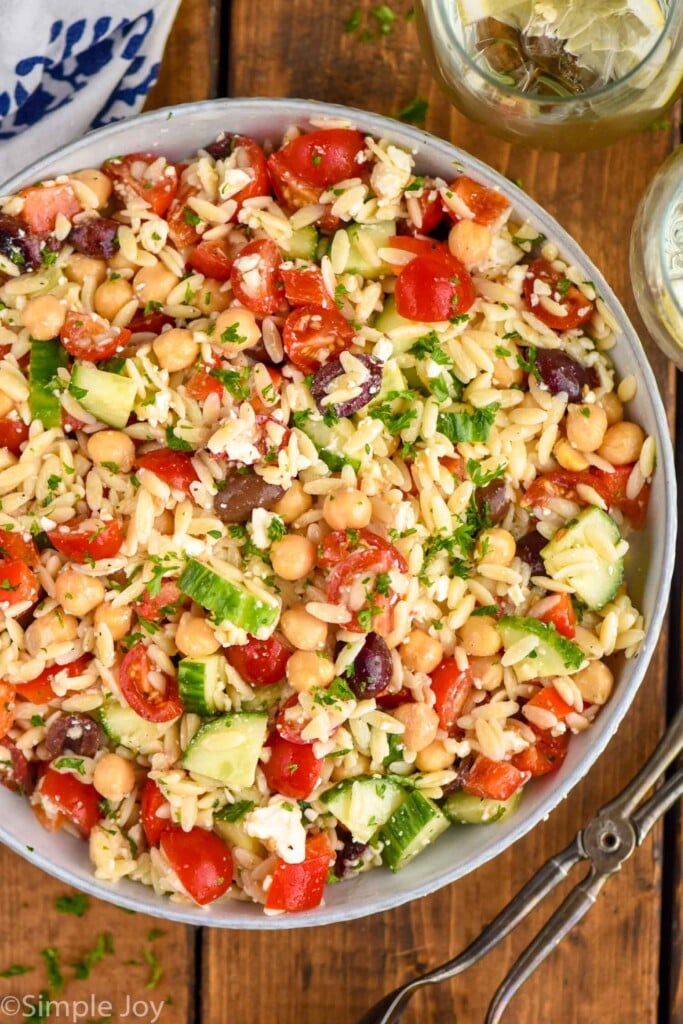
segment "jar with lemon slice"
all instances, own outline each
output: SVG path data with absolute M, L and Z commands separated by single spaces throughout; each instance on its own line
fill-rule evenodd
M 518 143 L 558 150 L 597 148 L 610 143 L 628 133 L 644 129 L 664 113 L 683 91 L 683 0 L 418 0 L 416 11 L 420 39 L 426 57 L 436 77 L 456 107 L 497 134 Z

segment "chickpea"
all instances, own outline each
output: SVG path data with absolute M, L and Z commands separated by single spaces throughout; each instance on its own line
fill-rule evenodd
M 278 502 L 272 507 L 272 511 L 277 514 L 288 526 L 312 508 L 312 497 L 304 489 L 303 485 L 299 480 L 295 480 Z
M 95 577 L 88 576 L 74 569 L 65 569 L 58 576 L 55 582 L 55 597 L 69 615 L 84 616 L 101 604 L 105 594 L 105 588 L 101 580 Z
M 609 667 L 600 661 L 593 661 L 585 668 L 572 677 L 584 700 L 592 704 L 601 705 L 605 704 L 611 695 L 614 684 L 614 677 Z
M 170 292 L 179 283 L 179 279 L 160 262 L 138 270 L 133 280 L 134 291 L 142 305 L 153 302 L 165 303 Z
M 106 205 L 110 197 L 112 190 L 112 183 L 108 176 L 101 171 L 96 169 L 89 168 L 73 173 L 70 177 L 81 182 L 89 188 L 95 195 L 97 199 L 97 208 L 100 209 Z
M 169 510 L 164 510 L 161 514 L 154 519 L 154 529 L 164 535 L 172 535 L 175 531 L 175 521 L 173 513 Z
M 607 429 L 602 443 L 597 453 L 615 466 L 624 465 L 635 462 L 639 457 L 645 438 L 645 431 L 638 425 L 628 421 L 623 421 L 614 424 Z
M 566 424 L 567 439 L 578 450 L 584 452 L 594 452 L 599 448 L 603 441 L 608 425 L 606 412 L 599 405 L 591 404 L 584 404 L 580 405 L 570 405 L 567 415 Z
M 69 258 L 65 268 L 65 272 L 68 279 L 82 285 L 87 277 L 94 277 L 95 281 L 97 285 L 101 284 L 107 279 L 107 265 L 105 261 L 86 256 L 79 253 L 73 253 Z
M 438 666 L 443 658 L 443 647 L 440 641 L 421 629 L 413 629 L 402 644 L 400 651 L 403 662 L 409 670 L 423 672 L 429 674 Z
M 43 341 L 49 340 L 58 336 L 65 320 L 67 309 L 65 304 L 55 297 L 50 295 L 42 295 L 28 300 L 22 311 L 22 319 L 25 326 L 33 338 Z
M 439 728 L 439 718 L 437 713 L 434 709 L 423 703 L 408 703 L 397 706 L 393 712 L 394 717 L 405 726 L 402 738 L 406 748 L 419 752 L 430 746 L 435 739 Z
M 600 404 L 606 413 L 607 417 L 608 427 L 623 420 L 623 405 L 616 392 L 607 392 L 600 400 Z
M 489 656 L 485 657 L 471 657 L 469 660 L 470 669 L 473 680 L 478 687 L 485 690 L 492 690 L 498 687 L 503 681 L 503 666 L 498 658 Z
M 343 488 L 328 494 L 325 498 L 323 506 L 323 518 L 333 530 L 351 528 L 358 529 L 367 527 L 372 517 L 372 506 L 369 498 L 356 488 Z
M 468 619 L 463 625 L 460 630 L 462 646 L 468 655 L 484 657 L 494 655 L 500 650 L 502 643 L 493 618 L 489 616 L 476 616 Z
M 303 650 L 297 650 L 288 660 L 286 670 L 288 683 L 298 692 L 307 692 L 320 687 L 327 687 L 335 677 L 334 663 L 319 652 Z
M 78 619 L 71 615 L 65 615 L 60 610 L 56 609 L 33 621 L 24 634 L 24 640 L 26 648 L 31 656 L 36 656 L 53 644 L 72 641 L 77 637 Z
M 228 308 L 232 300 L 232 295 L 230 290 L 224 287 L 225 283 L 213 278 L 205 278 L 205 279 L 194 299 L 194 304 L 206 315 L 214 312 L 219 313 Z
M 314 651 L 323 649 L 326 645 L 328 634 L 328 625 L 309 613 L 302 604 L 286 610 L 282 615 L 280 621 L 280 628 L 285 638 L 293 647 L 306 651 Z
M 566 438 L 561 438 L 556 442 L 553 451 L 555 458 L 561 467 L 568 470 L 580 472 L 589 466 L 588 460 L 584 457 L 582 453 L 573 448 Z
M 274 572 L 283 579 L 291 581 L 300 580 L 309 574 L 315 565 L 316 555 L 316 547 L 311 541 L 304 537 L 294 534 L 288 534 L 272 544 L 271 549 L 271 558 Z
M 196 658 L 208 657 L 219 649 L 220 643 L 216 638 L 213 630 L 205 618 L 194 616 L 188 612 L 184 612 L 180 619 L 177 628 L 175 640 L 178 650 L 187 657 Z
M 90 436 L 87 442 L 87 449 L 90 459 L 97 465 L 107 464 L 117 466 L 119 471 L 127 473 L 133 468 L 135 457 L 135 446 L 133 440 L 125 433 L 115 430 L 102 430 Z
M 415 763 L 418 770 L 426 772 L 440 771 L 449 768 L 453 763 L 455 759 L 455 753 L 448 751 L 443 741 L 436 739 L 426 747 L 419 751 L 416 757 Z
M 124 256 L 122 252 L 119 249 L 108 261 L 108 266 L 110 270 L 118 271 L 125 270 L 136 271 L 140 268 Z
M 492 378 L 493 383 L 499 387 L 505 388 L 509 388 L 514 384 L 522 384 L 524 376 L 522 368 L 518 366 L 512 367 L 509 364 L 506 357 L 498 356 L 494 361 L 494 366 Z
M 485 226 L 477 223 L 472 220 L 461 220 L 453 225 L 448 235 L 448 244 L 451 254 L 465 264 L 476 264 L 487 258 L 492 242 L 492 235 L 490 230 Z
M 170 372 L 174 372 L 188 368 L 196 361 L 199 353 L 199 344 L 195 341 L 192 330 L 181 328 L 172 328 L 158 336 L 153 343 L 152 347 L 161 368 Z
M 102 797 L 113 802 L 118 802 L 135 788 L 135 773 L 133 765 L 130 761 L 113 752 L 107 752 L 96 762 L 93 777 L 93 785 Z
M 514 538 L 508 530 L 500 528 L 491 528 L 482 532 L 477 544 L 476 556 L 479 562 L 485 564 L 495 564 L 507 566 L 512 562 L 516 552 L 516 543 Z
M 114 641 L 119 641 L 130 632 L 132 621 L 132 609 L 128 606 L 114 606 L 110 603 L 103 603 L 95 610 L 94 623 L 96 629 L 105 625 L 109 630 Z
M 110 278 L 96 288 L 93 301 L 95 312 L 106 319 L 113 320 L 120 311 L 134 296 L 130 282 L 122 278 Z
M 371 763 L 370 758 L 365 755 L 359 753 L 352 759 L 343 758 L 340 764 L 335 766 L 332 772 L 331 777 L 332 781 L 340 781 L 347 778 L 353 778 L 361 774 L 369 773 Z
M 216 341 L 221 343 L 228 355 L 255 346 L 261 338 L 261 331 L 256 321 L 254 314 L 249 310 L 238 307 L 234 307 L 225 310 L 219 314 L 216 320 L 216 329 L 212 336 Z

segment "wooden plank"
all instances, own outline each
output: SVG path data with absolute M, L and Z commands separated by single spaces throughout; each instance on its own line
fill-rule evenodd
M 148 97 L 145 109 L 151 109 L 210 98 L 216 96 L 220 42 L 220 0 L 182 0 L 176 19 L 168 39 L 158 81 Z
M 312 1024 L 326 1019 L 351 1024 L 383 991 L 454 954 L 468 942 L 546 858 L 564 846 L 591 813 L 625 784 L 654 746 L 663 724 L 667 640 L 662 639 L 641 692 L 611 747 L 588 777 L 550 818 L 505 855 L 447 889 L 413 905 L 347 925 L 275 935 L 250 933 L 239 936 L 240 957 L 234 957 L 234 935 L 204 932 L 203 1002 L 211 1008 L 212 1024 L 227 1024 L 234 1014 L 220 994 L 240 988 L 241 1024 L 259 1024 L 277 1009 L 278 1024 Z M 628 235 L 635 207 L 645 185 L 671 147 L 666 131 L 636 138 L 599 153 L 567 156 L 517 149 L 499 141 L 452 110 L 433 84 L 419 54 L 413 26 L 399 17 L 382 41 L 362 42 L 342 30 L 357 2 L 341 3 L 323 18 L 315 0 L 270 4 L 268 19 L 255 19 L 250 1 L 233 0 L 230 45 L 229 93 L 241 95 L 307 96 L 392 114 L 418 95 L 429 101 L 428 129 L 470 150 L 508 176 L 522 179 L 525 188 L 567 227 L 606 274 L 630 313 L 634 314 L 627 267 Z M 520 1024 L 570 1024 L 579 1019 L 650 1022 L 656 1017 L 659 933 L 661 838 L 659 829 L 604 893 L 593 912 L 518 995 L 510 1017 Z M 405 1021 L 482 1020 L 490 995 L 518 952 L 544 920 L 549 908 L 535 913 L 517 936 L 466 977 L 418 996 Z M 651 343 L 645 344 L 673 419 L 673 373 Z M 362 3 L 365 25 L 373 24 L 374 3 Z M 393 3 L 394 12 L 406 13 L 409 3 Z

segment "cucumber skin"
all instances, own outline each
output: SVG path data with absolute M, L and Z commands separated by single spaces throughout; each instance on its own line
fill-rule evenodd
M 390 818 L 404 800 L 405 792 L 399 784 L 381 775 L 367 775 L 343 780 L 322 794 L 320 799 L 343 825 L 350 831 L 354 839 L 360 842 L 368 842 Z M 370 791 L 367 802 L 371 818 L 366 822 L 356 822 L 350 814 L 354 786 L 360 786 Z M 384 792 L 379 792 L 377 787 L 384 787 Z
M 68 365 L 68 354 L 57 339 L 45 341 L 32 340 L 29 373 L 29 404 L 31 419 L 40 420 L 45 430 L 61 426 L 61 404 L 58 397 L 48 387 L 55 377 L 58 369 Z
M 409 794 L 405 802 L 398 808 L 380 831 L 379 837 L 383 844 L 382 857 L 385 864 L 394 872 L 403 868 L 449 827 L 449 820 L 435 803 L 417 790 Z
M 535 636 L 542 640 L 561 657 L 566 667 L 574 671 L 578 670 L 585 657 L 579 646 L 564 637 L 550 624 L 544 623 L 536 619 L 519 616 L 503 616 L 498 622 L 498 628 L 503 630 L 507 628 Z
M 178 666 L 178 677 L 179 693 L 186 711 L 204 716 L 216 715 L 218 708 L 213 698 L 216 688 L 220 689 L 220 666 L 221 656 L 211 655 L 206 658 L 198 659 L 185 658 L 181 660 Z M 214 673 L 214 666 L 218 669 Z
M 312 225 L 293 231 L 286 245 L 282 247 L 286 255 L 291 259 L 300 259 L 312 261 L 316 259 L 319 241 L 319 235 L 317 229 Z
M 600 610 L 614 598 L 623 579 L 624 565 L 623 557 L 616 562 L 609 563 L 594 551 L 597 562 L 597 569 L 590 573 L 576 574 L 567 578 L 578 595 L 591 610 Z M 570 549 L 573 545 L 566 540 L 574 534 L 579 542 L 583 541 L 586 546 L 591 547 L 590 539 L 585 536 L 586 525 L 595 529 L 599 526 L 611 534 L 610 540 L 616 545 L 622 537 L 618 527 L 609 514 L 598 508 L 593 506 L 581 511 L 578 516 L 561 529 L 545 547 L 541 551 L 541 557 L 551 562 L 554 554 Z M 609 585 L 604 587 L 605 577 L 609 577 Z
M 487 825 L 504 820 L 516 811 L 521 800 L 522 790 L 518 790 L 515 794 L 506 801 L 499 801 L 483 799 L 460 791 L 455 792 L 446 797 L 442 804 L 442 810 L 453 824 L 473 825 Z
M 266 736 L 268 718 L 266 714 L 248 712 L 232 713 L 215 718 L 202 726 L 187 746 L 182 758 L 182 766 L 187 770 L 214 780 L 228 787 L 239 789 L 253 786 L 258 761 Z M 253 733 L 243 745 L 241 752 L 235 747 L 207 749 L 210 738 L 222 733 L 245 736 L 246 727 Z M 210 763 L 207 770 L 206 761 L 219 760 L 231 751 L 238 754 L 238 763 L 230 762 L 229 756 L 218 772 Z
M 175 722 L 159 723 L 149 722 L 139 716 L 129 707 L 120 703 L 114 698 L 109 698 L 102 704 L 97 713 L 98 720 L 104 732 L 113 742 L 142 755 L 155 751 L 155 742 L 160 740 Z M 121 718 L 125 729 L 121 728 L 122 724 Z
M 269 604 L 252 594 L 237 582 L 227 579 L 208 566 L 194 559 L 190 559 L 178 582 L 179 589 L 213 614 L 218 625 L 228 622 L 252 635 L 263 629 L 267 629 L 274 625 L 279 615 L 279 608 L 277 604 Z M 220 581 L 219 594 L 210 593 L 216 585 L 216 581 Z
M 102 422 L 117 429 L 125 427 L 133 408 L 137 387 L 132 379 L 93 367 L 77 363 L 73 367 L 69 389 L 85 410 Z M 84 396 L 80 394 L 81 390 L 87 392 Z

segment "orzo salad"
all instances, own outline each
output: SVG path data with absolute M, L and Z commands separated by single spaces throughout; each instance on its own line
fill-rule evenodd
M 516 218 L 507 197 L 455 168 L 449 182 L 417 172 L 414 154 L 329 119 L 265 143 L 227 133 L 179 164 L 153 153 L 131 153 L 0 198 L 0 750 L 4 783 L 24 795 L 47 830 L 65 829 L 87 840 L 96 877 L 114 882 L 127 876 L 179 901 L 206 905 L 222 898 L 256 901 L 270 914 L 319 906 L 328 885 L 382 864 L 397 871 L 449 829 L 498 821 L 513 812 L 531 779 L 559 769 L 574 735 L 588 729 L 613 690 L 612 654 L 636 655 L 645 630 L 622 577 L 631 532 L 644 526 L 655 459 L 654 442 L 627 413 L 635 380 L 615 381 L 609 354 L 619 327 L 590 281 L 529 223 Z

